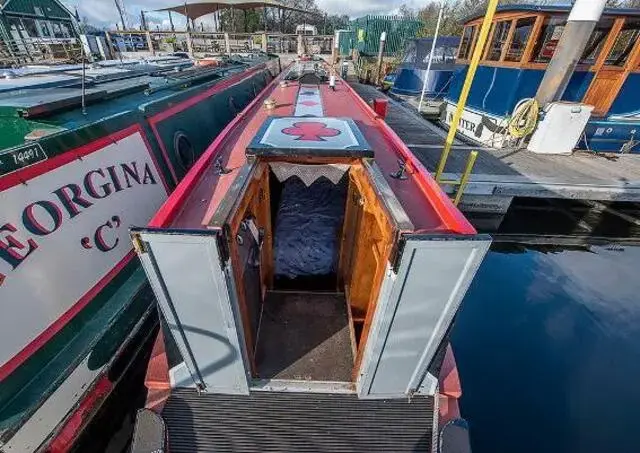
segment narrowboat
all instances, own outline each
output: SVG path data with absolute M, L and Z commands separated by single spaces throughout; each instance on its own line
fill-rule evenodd
M 129 240 L 128 226 L 147 222 L 214 138 L 280 71 L 279 60 L 266 55 L 233 57 L 216 68 L 196 68 L 191 60 L 169 56 L 137 61 L 106 61 L 87 65 L 31 66 L 3 71 L 0 81 L 0 296 L 3 312 L 0 318 L 0 450 L 4 452 L 70 451 L 137 360 L 150 352 L 158 322 L 153 303 L 153 297 Z M 93 438 L 92 452 L 100 448 Z
M 400 64 L 396 70 L 385 79 L 385 83 L 391 83 L 391 93 L 406 96 L 420 96 L 423 89 L 434 38 L 420 38 L 409 41 Z M 453 77 L 455 66 L 457 51 L 460 41 L 460 37 L 442 36 L 437 38 L 428 84 L 425 88 L 425 96 L 434 99 L 442 99 L 447 92 Z
M 561 38 L 572 6 L 537 6 L 505 5 L 498 6 L 459 128 L 459 134 L 474 143 L 499 148 L 514 145 L 508 130 L 512 114 L 522 101 L 534 97 Z M 587 105 L 593 108 L 582 137 L 577 148 L 605 152 L 639 152 L 637 130 L 640 123 L 640 39 L 640 9 L 606 8 L 591 36 L 562 97 L 562 101 Z M 446 105 L 439 122 L 446 127 L 451 122 L 463 85 L 470 59 L 477 40 L 483 17 L 479 15 L 466 20 L 456 60 L 462 67 L 456 72 L 445 100 Z
M 491 238 L 477 233 L 406 146 L 377 113 L 322 62 L 300 60 L 287 69 L 219 135 L 148 224 L 131 229 L 132 240 L 157 299 L 162 323 L 147 371 L 148 405 L 138 413 L 132 451 L 215 452 L 352 452 L 457 451 L 468 442 L 467 427 L 456 406 L 461 389 L 447 336 L 457 310 L 489 247 Z

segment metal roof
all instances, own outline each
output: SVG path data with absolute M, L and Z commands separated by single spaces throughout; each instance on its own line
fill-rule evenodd
M 502 5 L 497 8 L 496 12 L 517 12 L 548 13 L 563 13 L 567 14 L 572 10 L 572 5 L 568 4 L 564 5 L 540 5 L 520 4 L 518 5 Z M 602 16 L 621 16 L 640 17 L 640 9 L 636 8 L 605 8 Z M 464 23 L 483 17 L 486 14 L 481 10 L 463 20 Z
M 205 15 L 213 13 L 225 9 L 234 9 L 245 10 L 258 8 L 269 7 L 290 10 L 305 13 L 313 14 L 313 12 L 298 8 L 287 6 L 277 0 L 262 0 L 258 1 L 236 0 L 198 0 L 181 3 L 174 6 L 159 9 L 155 11 L 172 11 L 194 20 Z

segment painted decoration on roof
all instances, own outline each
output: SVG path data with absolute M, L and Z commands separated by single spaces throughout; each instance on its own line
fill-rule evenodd
M 312 87 L 302 86 L 299 90 L 295 109 L 294 116 L 299 117 L 324 117 L 324 112 L 319 87 Z
M 293 150 L 343 150 L 360 151 L 367 155 L 372 154 L 369 145 L 353 120 L 345 118 L 313 117 L 270 117 L 264 124 L 248 148 L 249 153 L 253 151 L 264 154 L 263 150 L 278 150 L 282 151 Z

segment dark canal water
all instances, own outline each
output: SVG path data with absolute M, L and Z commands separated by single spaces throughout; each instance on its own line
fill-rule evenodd
M 480 270 L 464 302 L 451 336 L 463 386 L 462 414 L 470 423 L 474 453 L 549 453 L 562 452 L 599 453 L 603 452 L 640 453 L 640 247 L 625 246 L 557 248 L 553 247 L 533 248 L 520 245 L 499 244 L 494 246 Z

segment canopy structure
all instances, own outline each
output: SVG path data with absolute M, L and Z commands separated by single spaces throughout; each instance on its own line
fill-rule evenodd
M 276 8 L 290 10 L 305 13 L 311 13 L 303 9 L 287 6 L 277 0 L 264 0 L 258 1 L 236 0 L 196 0 L 157 10 L 155 11 L 168 11 L 177 13 L 185 16 L 189 19 L 194 20 L 203 16 L 214 13 L 221 10 L 228 9 L 248 10 L 258 8 Z

